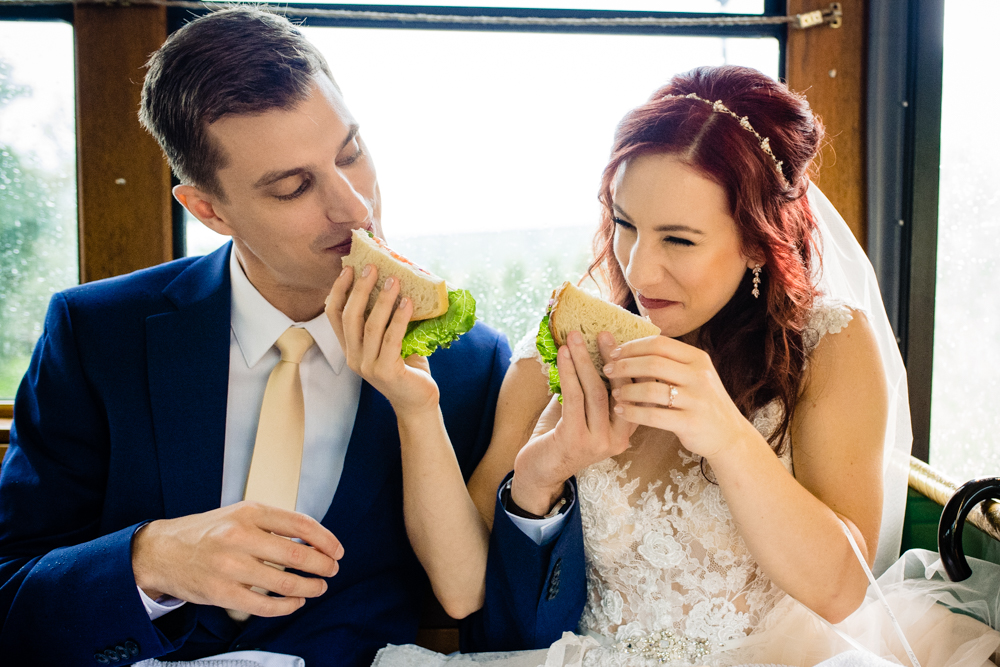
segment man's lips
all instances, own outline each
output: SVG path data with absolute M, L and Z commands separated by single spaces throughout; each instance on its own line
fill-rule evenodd
M 333 246 L 328 247 L 329 250 L 339 253 L 346 254 L 350 252 L 351 244 L 353 236 L 350 233 L 343 241 Z M 373 232 L 373 224 L 368 222 L 362 229 L 366 231 Z
M 338 244 L 330 247 L 327 249 L 335 252 L 345 254 L 349 253 L 351 246 L 351 236 L 346 239 Z
M 641 294 L 637 294 L 638 300 L 643 307 L 648 310 L 652 310 L 664 308 L 680 302 L 660 299 L 656 299 L 645 297 Z

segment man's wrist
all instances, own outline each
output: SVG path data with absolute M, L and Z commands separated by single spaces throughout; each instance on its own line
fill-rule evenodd
M 148 598 L 155 601 L 166 594 L 152 585 L 147 579 L 147 572 L 143 565 L 145 553 L 148 548 L 149 528 L 152 522 L 148 522 L 138 527 L 133 534 L 131 545 L 131 558 L 134 578 L 137 586 Z
M 572 500 L 572 486 L 567 480 L 553 487 L 526 487 L 518 483 L 516 473 L 501 490 L 501 503 L 505 510 L 514 515 L 530 519 L 542 519 L 554 516 L 567 508 Z

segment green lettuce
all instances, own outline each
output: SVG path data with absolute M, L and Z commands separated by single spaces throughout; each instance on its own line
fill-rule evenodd
M 541 357 L 542 361 L 548 365 L 549 389 L 551 393 L 560 395 L 561 402 L 561 387 L 558 369 L 556 364 L 558 348 L 551 333 L 549 322 L 550 316 L 547 312 L 541 321 L 538 334 L 536 338 L 536 347 Z
M 447 348 L 463 334 L 467 332 L 474 326 L 476 319 L 475 313 L 476 303 L 470 292 L 466 290 L 448 290 L 449 308 L 445 314 L 431 319 L 411 322 L 402 341 L 402 354 L 404 358 L 414 354 L 429 356 L 439 347 Z

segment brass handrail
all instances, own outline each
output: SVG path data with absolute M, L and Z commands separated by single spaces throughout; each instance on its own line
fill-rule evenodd
M 913 489 L 942 506 L 944 506 L 958 488 L 960 484 L 945 475 L 917 458 L 910 456 L 909 487 Z M 1000 502 L 984 502 L 969 512 L 967 520 L 988 535 L 1000 541 Z

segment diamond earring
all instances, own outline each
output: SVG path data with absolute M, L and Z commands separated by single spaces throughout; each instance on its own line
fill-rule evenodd
M 759 287 L 761 280 L 760 276 L 761 268 L 760 264 L 756 264 L 752 270 L 753 276 L 753 285 L 752 294 L 754 298 L 759 298 L 760 292 Z

